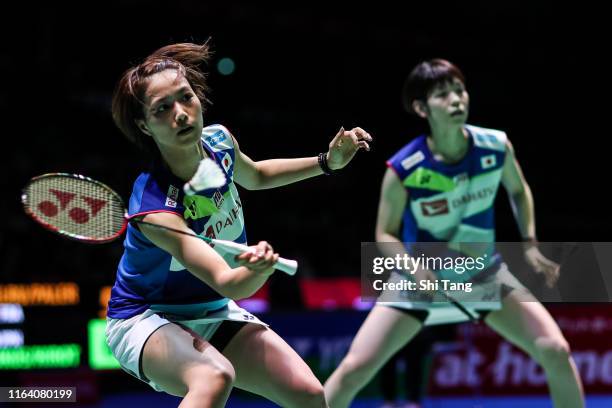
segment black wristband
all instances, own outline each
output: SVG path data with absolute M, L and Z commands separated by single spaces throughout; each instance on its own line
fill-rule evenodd
M 318 163 L 322 170 L 325 175 L 333 175 L 335 172 L 328 166 L 327 159 L 327 153 L 320 153 L 318 156 Z
M 538 242 L 537 238 L 533 237 L 525 237 L 527 238 L 522 238 L 522 242 L 536 243 Z

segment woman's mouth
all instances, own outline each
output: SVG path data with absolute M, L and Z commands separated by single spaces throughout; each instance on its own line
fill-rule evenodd
M 188 126 L 180 130 L 177 134 L 177 135 L 182 136 L 187 134 L 191 132 L 194 128 L 192 126 Z

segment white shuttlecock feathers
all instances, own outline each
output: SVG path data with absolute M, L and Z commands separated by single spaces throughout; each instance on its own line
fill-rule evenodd
M 215 161 L 209 158 L 205 158 L 201 160 L 197 170 L 191 180 L 184 185 L 184 190 L 187 195 L 193 195 L 200 191 L 222 187 L 226 182 L 226 177 L 225 173 Z

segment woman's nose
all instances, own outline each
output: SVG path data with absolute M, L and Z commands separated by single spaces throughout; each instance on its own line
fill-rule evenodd
M 176 114 L 176 122 L 180 124 L 185 122 L 187 119 L 187 115 L 183 110 L 179 109 Z

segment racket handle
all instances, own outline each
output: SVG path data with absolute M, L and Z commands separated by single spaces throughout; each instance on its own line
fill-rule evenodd
M 245 245 L 225 240 L 211 239 L 211 243 L 218 247 L 222 248 L 229 253 L 236 255 L 246 252 L 252 252 L 252 248 Z M 279 257 L 277 261 L 274 265 L 274 268 L 290 275 L 294 275 L 296 273 L 298 265 L 297 261 Z
M 287 259 L 285 258 L 279 257 L 275 265 L 274 264 L 275 269 L 282 271 L 291 276 L 295 274 L 297 270 L 298 264 L 296 260 Z
M 449 302 L 466 316 L 468 317 L 470 322 L 473 322 L 478 323 L 478 317 L 473 314 L 465 307 L 459 302 L 452 297 L 448 295 L 444 292 L 439 291 L 436 293 L 441 293 L 445 298 L 445 299 Z

